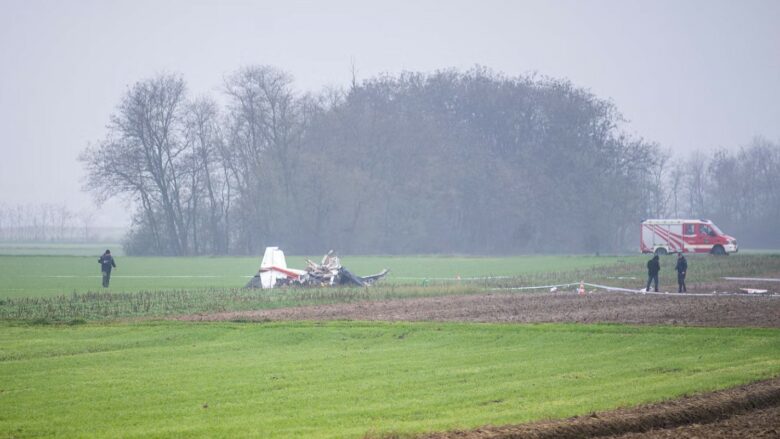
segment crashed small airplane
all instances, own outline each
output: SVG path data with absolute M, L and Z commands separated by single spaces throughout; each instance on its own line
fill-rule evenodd
M 341 265 L 340 260 L 331 249 L 324 257 L 319 265 L 307 259 L 307 266 L 305 270 L 288 268 L 283 251 L 276 247 L 266 247 L 259 271 L 245 286 L 245 288 L 271 288 L 288 285 L 295 286 L 323 286 L 346 285 L 369 286 L 386 276 L 389 270 L 385 269 L 381 272 L 373 275 L 363 277 L 354 275 Z

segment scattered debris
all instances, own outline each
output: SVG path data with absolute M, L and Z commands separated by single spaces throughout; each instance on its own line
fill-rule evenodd
M 288 268 L 283 251 L 276 247 L 267 247 L 260 268 L 255 276 L 246 284 L 244 288 L 271 288 L 288 285 L 299 286 L 323 286 L 346 285 L 369 286 L 386 276 L 389 270 L 385 269 L 379 273 L 363 277 L 355 275 L 342 266 L 339 258 L 330 250 L 323 258 L 319 264 L 307 259 L 307 266 L 304 270 Z
M 750 294 L 761 294 L 766 293 L 769 291 L 767 289 L 763 289 L 745 288 L 740 288 L 740 290 L 742 290 Z
M 638 294 L 642 294 L 693 297 L 718 296 L 746 296 L 751 293 L 767 297 L 780 297 L 780 293 L 774 292 L 769 290 L 740 288 L 743 292 L 738 292 L 720 291 L 714 290 L 708 293 L 700 292 L 692 292 L 681 293 L 665 291 L 661 292 L 655 292 L 646 288 L 634 289 L 582 282 L 580 283 L 574 282 L 555 285 L 526 286 L 522 287 L 498 287 L 488 289 L 491 291 L 519 291 L 528 290 L 549 289 L 549 292 L 563 291 L 562 288 L 568 288 L 574 286 L 573 293 L 579 293 L 582 288 L 583 292 L 585 286 L 593 288 L 585 293 L 591 294 L 596 293 L 600 290 L 604 290 L 610 292 L 621 292 Z

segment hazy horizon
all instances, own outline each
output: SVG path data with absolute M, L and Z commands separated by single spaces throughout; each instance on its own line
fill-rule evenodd
M 780 141 L 780 1 L 725 2 L 619 1 L 585 2 L 569 1 L 479 2 L 376 2 L 342 1 L 325 4 L 304 2 L 206 2 L 166 1 L 74 2 L 6 1 L 0 20 L 0 130 L 3 134 L 0 170 L 0 203 L 15 204 L 64 203 L 75 210 L 95 210 L 96 226 L 128 225 L 130 217 L 121 202 L 110 202 L 99 212 L 80 187 L 84 172 L 76 157 L 88 145 L 104 138 L 109 117 L 131 84 L 162 72 L 177 72 L 188 82 L 190 95 L 219 95 L 223 76 L 247 65 L 269 64 L 293 74 L 298 91 L 316 91 L 329 86 L 344 87 L 351 81 L 353 62 L 359 81 L 384 73 L 395 75 L 403 71 L 432 72 L 446 68 L 467 69 L 479 64 L 509 76 L 534 74 L 567 79 L 601 98 L 613 101 L 627 121 L 624 130 L 676 152 L 737 148 L 758 135 Z

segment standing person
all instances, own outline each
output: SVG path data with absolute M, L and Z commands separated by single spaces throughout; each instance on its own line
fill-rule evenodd
M 654 284 L 654 291 L 658 293 L 659 273 L 660 269 L 659 256 L 655 255 L 652 259 L 647 262 L 648 275 L 648 279 L 647 284 L 645 291 L 649 291 L 650 286 L 652 281 Z
M 115 261 L 111 255 L 110 250 L 107 249 L 103 255 L 97 261 L 101 264 L 102 278 L 102 286 L 108 289 L 112 267 L 116 268 Z
M 687 271 L 688 266 L 686 258 L 683 255 L 681 251 L 678 255 L 677 263 L 675 268 L 677 272 L 678 276 L 678 292 L 688 292 L 685 284 L 685 279 Z

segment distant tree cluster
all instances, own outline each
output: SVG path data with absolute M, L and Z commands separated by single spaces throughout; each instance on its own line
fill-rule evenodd
M 128 254 L 258 254 L 266 245 L 278 245 L 293 253 L 311 254 L 334 248 L 344 253 L 456 253 L 599 252 L 632 248 L 640 219 L 665 214 L 689 201 L 690 212 L 699 212 L 698 188 L 688 189 L 690 168 L 678 175 L 669 171 L 669 158 L 657 145 L 626 136 L 619 130 L 620 116 L 614 105 L 564 80 L 503 76 L 484 69 L 378 77 L 354 84 L 346 90 L 326 90 L 317 95 L 296 93 L 291 75 L 271 66 L 252 66 L 227 76 L 222 88 L 225 105 L 209 97 L 191 98 L 181 76 L 161 75 L 139 82 L 130 88 L 111 117 L 106 137 L 80 155 L 89 176 L 86 187 L 101 201 L 118 195 L 132 199 L 137 207 L 124 249 Z M 711 171 L 714 161 L 703 165 L 702 197 L 718 193 L 712 185 L 726 173 Z
M 38 205 L 24 204 L 13 205 L 0 203 L 0 241 L 11 242 L 41 242 L 45 241 L 54 242 L 71 242 L 88 240 L 94 237 L 91 215 L 81 212 L 74 212 L 64 205 L 42 204 Z
M 712 219 L 726 232 L 737 237 L 742 246 L 758 248 L 780 248 L 780 233 L 778 229 L 780 214 L 780 144 L 757 137 L 747 145 L 735 151 L 722 149 L 708 155 L 698 151 L 685 158 L 664 158 L 661 175 L 662 184 L 655 207 L 647 212 L 647 216 L 663 216 L 705 218 Z

